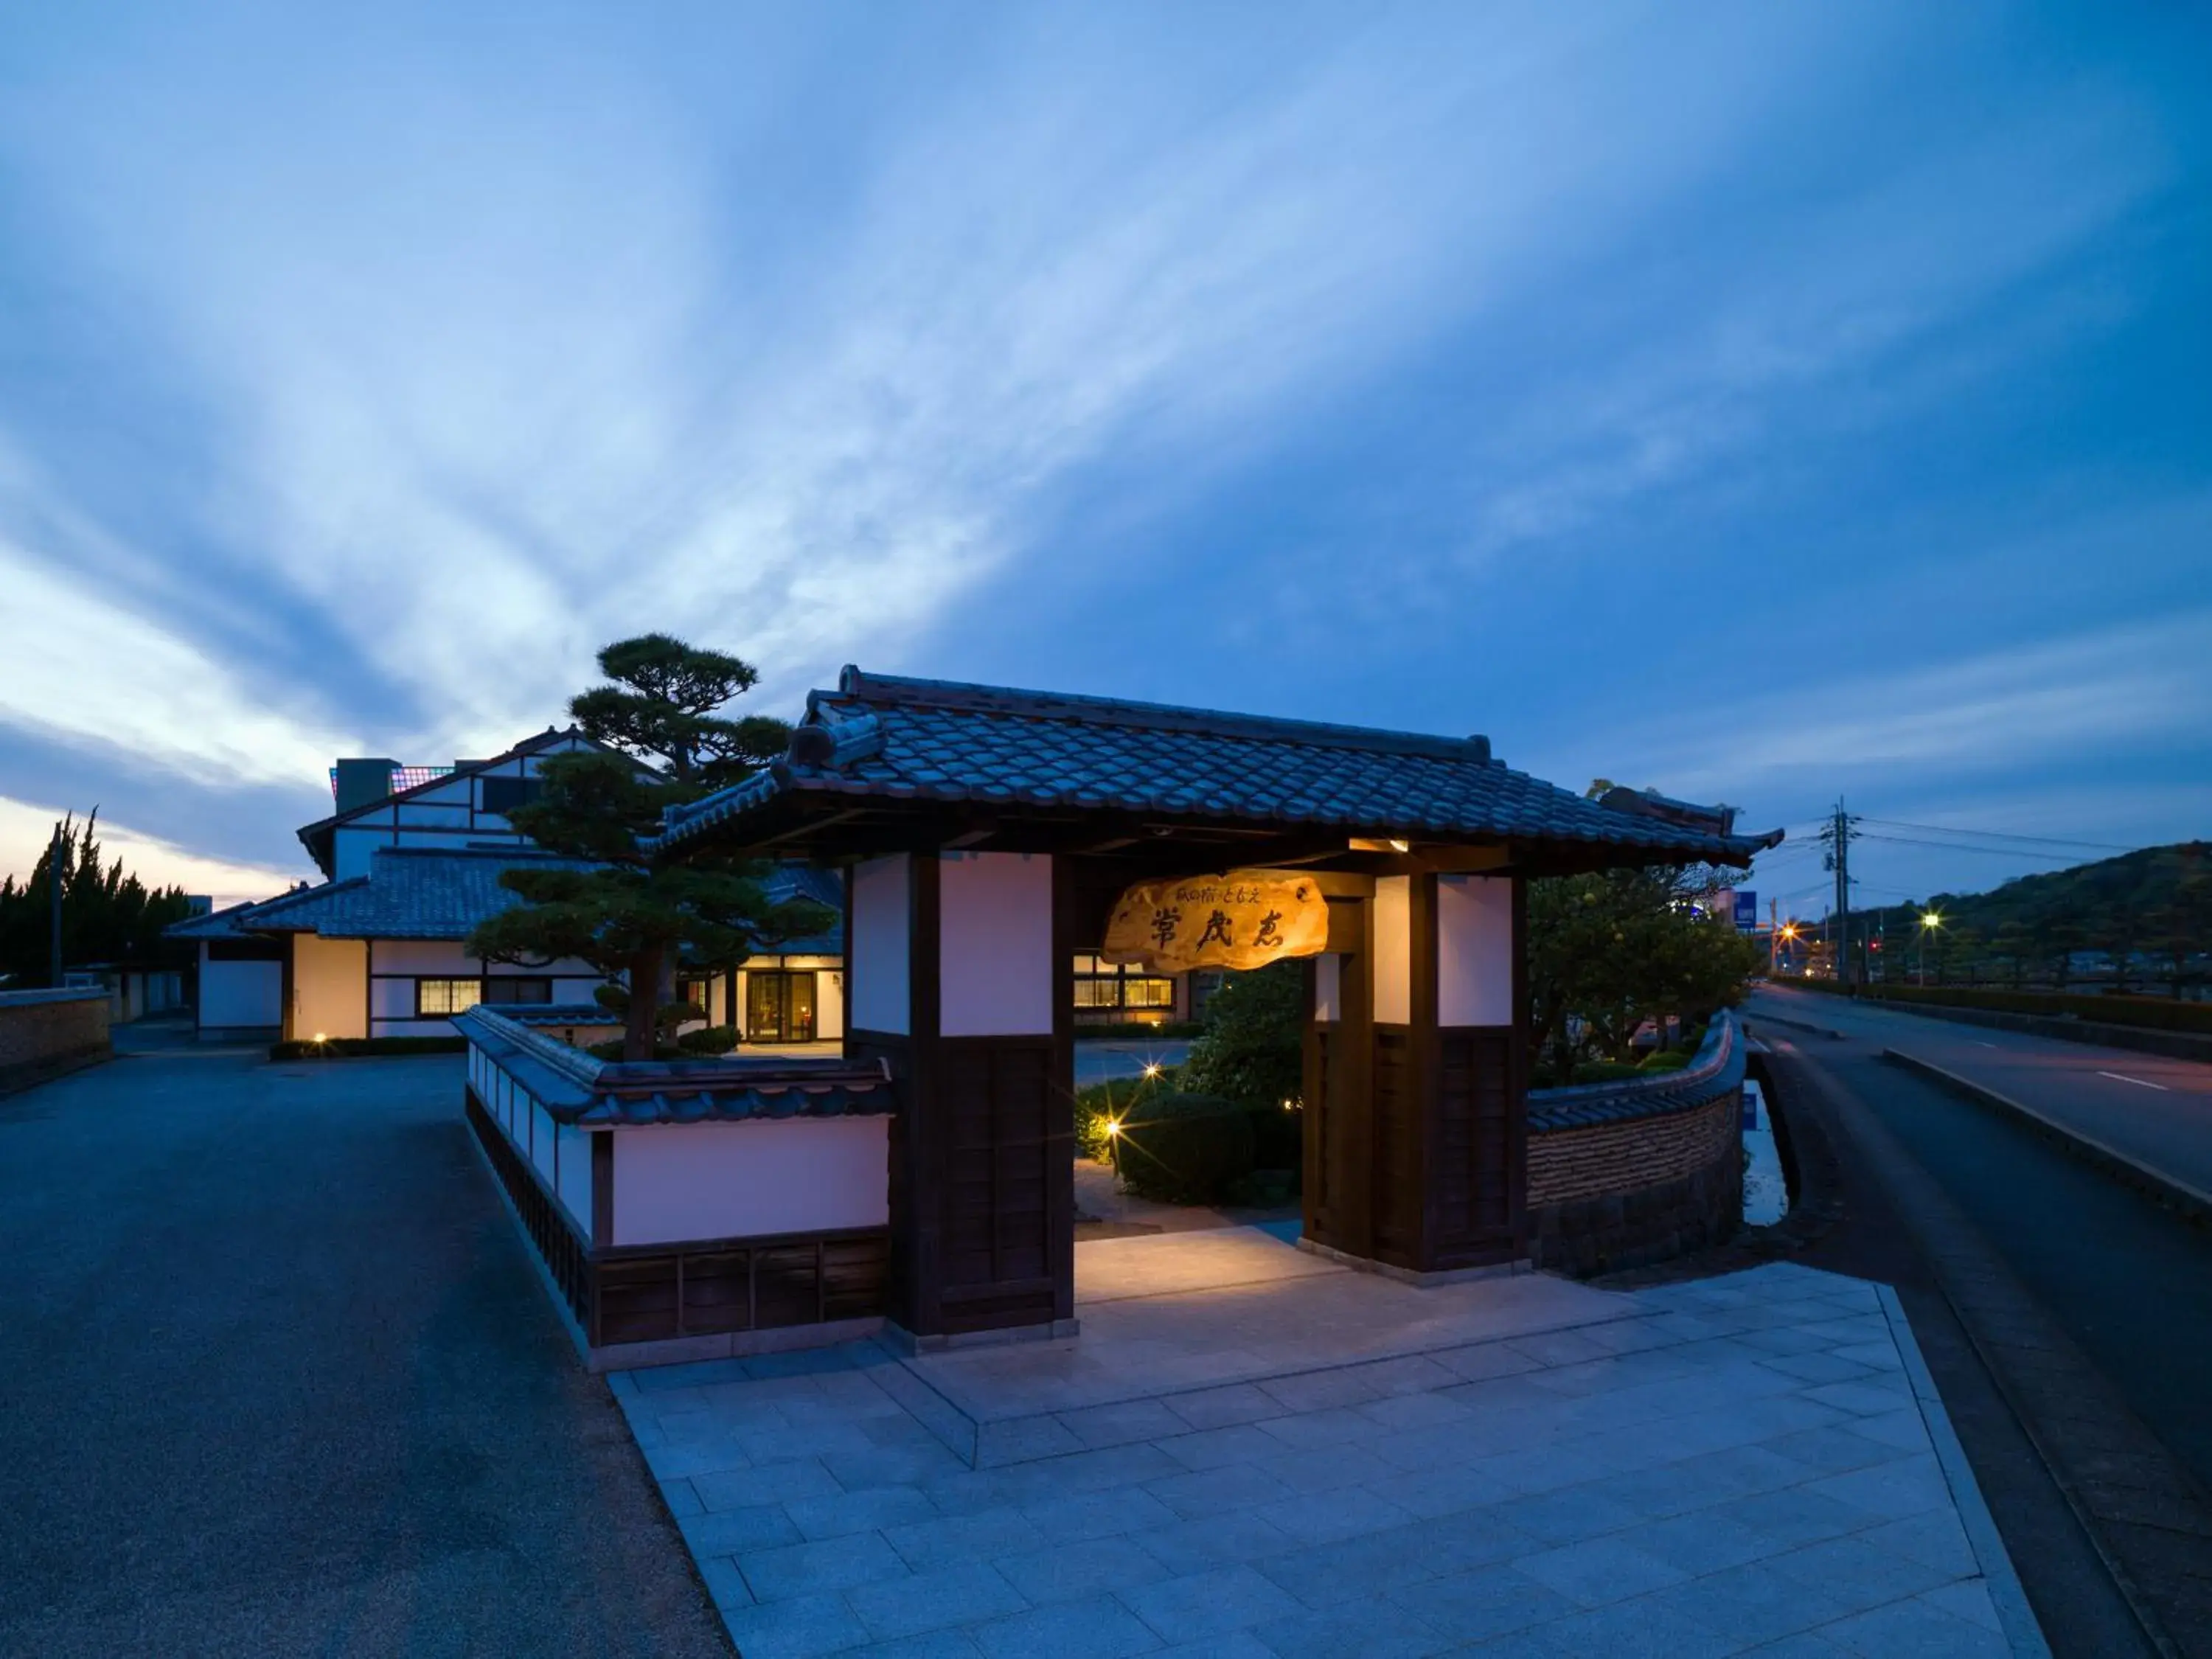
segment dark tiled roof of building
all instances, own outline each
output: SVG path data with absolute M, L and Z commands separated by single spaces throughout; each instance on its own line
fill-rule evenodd
M 1690 1064 L 1678 1071 L 1656 1073 L 1651 1077 L 1528 1092 L 1528 1129 L 1533 1135 L 1674 1113 L 1703 1106 L 1741 1086 L 1746 1074 L 1747 1054 L 1743 1036 L 1732 1017 L 1723 1011 L 1711 1022 L 1704 1042 Z
M 510 1011 L 477 1006 L 453 1021 L 474 1045 L 515 1079 L 555 1119 L 588 1128 L 828 1116 L 886 1115 L 894 1109 L 895 1093 L 886 1063 L 764 1056 L 641 1062 L 602 1061 L 510 1018 Z
M 763 884 L 766 896 L 775 904 L 805 899 L 824 907 L 834 918 L 831 926 L 818 934 L 791 939 L 759 954 L 765 956 L 842 956 L 843 952 L 843 884 L 841 872 L 795 862 L 782 862 Z
M 1724 808 L 1700 825 L 1609 807 L 1509 768 L 1491 755 L 1486 739 L 1435 737 L 1118 701 L 866 674 L 848 665 L 836 692 L 815 690 L 787 757 L 749 780 L 672 814 L 656 845 L 672 848 L 787 796 L 807 794 L 1124 811 L 1156 818 L 1326 827 L 1351 836 L 1465 842 L 1547 841 L 1658 858 L 1742 860 L 1779 837 L 1735 836 Z
M 589 863 L 537 854 L 469 850 L 387 848 L 374 853 L 369 874 L 301 890 L 231 914 L 234 930 L 255 933 L 313 932 L 325 937 L 437 939 L 463 939 L 478 923 L 524 902 L 519 896 L 500 884 L 501 874 L 513 868 L 588 869 Z
M 243 919 L 261 908 L 263 904 L 275 901 L 262 901 L 238 904 L 176 923 L 164 930 L 164 938 L 187 939 L 218 939 L 251 937 L 252 931 L 240 925 Z

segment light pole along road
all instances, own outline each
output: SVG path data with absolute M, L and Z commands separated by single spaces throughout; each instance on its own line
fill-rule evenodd
M 2212 1224 L 2108 1174 L 2111 1160 L 2068 1152 L 2052 1131 L 2084 1138 L 2170 1184 L 2212 1195 L 2212 1065 L 2037 1037 L 1864 1006 L 1832 994 L 1761 987 L 1746 1010 L 1753 1033 L 1774 1049 L 1774 1073 L 1786 1112 L 1832 1146 L 1848 1213 L 1828 1248 L 1836 1266 L 1896 1281 L 2055 1652 L 2212 1655 Z M 1889 1056 L 1901 1056 L 2016 1103 L 2033 1118 L 1990 1103 Z

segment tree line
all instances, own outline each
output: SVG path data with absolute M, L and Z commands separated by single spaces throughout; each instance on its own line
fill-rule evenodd
M 97 836 L 97 808 L 79 824 L 72 813 L 59 823 L 27 880 L 19 885 L 12 874 L 0 879 L 0 984 L 19 988 L 50 984 L 51 906 L 55 881 L 59 880 L 62 900 L 63 961 L 65 967 L 110 963 L 152 967 L 183 966 L 190 951 L 161 936 L 166 928 L 191 915 L 191 902 L 180 887 L 149 888 L 117 857 L 106 860 Z

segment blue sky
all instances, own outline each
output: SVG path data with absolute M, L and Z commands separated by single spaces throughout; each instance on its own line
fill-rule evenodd
M 324 768 L 342 751 L 429 762 L 490 752 L 556 719 L 603 641 L 654 627 L 747 653 L 767 674 L 757 703 L 787 714 L 840 664 L 1491 737 L 1510 763 L 1577 787 L 1593 775 L 1740 805 L 1755 824 L 1808 825 L 1838 794 L 1879 818 L 2125 846 L 2212 833 L 2212 27 L 2194 8 L 1881 5 L 1046 7 L 51 7 L 0 31 L 0 867 L 23 868 L 52 814 L 94 805 L 147 869 L 233 896 L 308 873 L 291 831 L 328 808 Z M 1932 849 L 1904 831 L 1858 854 L 1863 901 L 1984 884 L 2050 860 Z M 1818 915 L 1818 856 L 1796 851 L 1753 884 Z

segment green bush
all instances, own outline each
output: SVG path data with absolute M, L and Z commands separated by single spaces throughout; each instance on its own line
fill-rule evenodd
M 1252 1113 L 1220 1097 L 1176 1092 L 1150 1092 L 1133 1097 L 1119 1117 L 1119 1133 L 1112 1137 L 1115 1164 L 1125 1188 L 1136 1195 L 1168 1202 L 1206 1204 L 1220 1200 L 1232 1183 L 1252 1174 L 1255 1164 Z
M 1133 1102 L 1146 1096 L 1172 1092 L 1178 1087 L 1179 1073 L 1176 1068 L 1164 1068 L 1155 1078 L 1118 1078 L 1088 1085 L 1076 1091 L 1074 1111 L 1075 1136 L 1079 1154 L 1100 1162 L 1111 1162 L 1112 1138 L 1107 1131 L 1107 1123 L 1121 1116 Z
M 1303 1091 L 1302 1063 L 1305 1012 L 1302 963 L 1285 960 L 1252 971 L 1231 974 L 1206 1005 L 1203 1033 L 1193 1045 L 1185 1070 L 1185 1085 L 1193 1091 L 1220 1096 L 1252 1110 L 1280 1109 L 1283 1101 L 1297 1099 Z
M 1680 1070 L 1686 1066 L 1694 1057 L 1694 1051 L 1686 1048 L 1656 1052 L 1647 1056 L 1632 1069 L 1638 1073 L 1661 1073 Z
M 1261 1171 L 1287 1170 L 1295 1174 L 1303 1168 L 1304 1122 L 1303 1109 L 1278 1107 L 1253 1109 L 1249 1114 L 1254 1133 L 1255 1168 Z
M 269 1053 L 272 1060 L 464 1053 L 468 1048 L 467 1038 L 456 1035 L 448 1036 L 395 1036 L 375 1038 L 332 1038 L 319 1042 L 309 1040 L 282 1041 L 273 1045 Z
M 1098 1039 L 1178 1041 L 1197 1037 L 1205 1028 L 1199 1022 L 1166 1022 L 1159 1023 L 1128 1022 L 1088 1023 L 1078 1021 L 1073 1027 L 1075 1041 Z
M 735 1026 L 724 1024 L 709 1026 L 682 1033 L 677 1039 L 677 1047 L 684 1053 L 697 1055 L 719 1055 L 727 1054 L 738 1045 L 738 1035 Z

